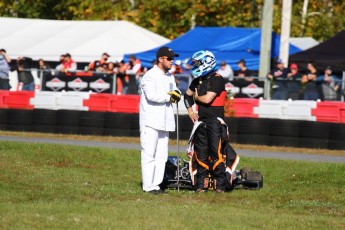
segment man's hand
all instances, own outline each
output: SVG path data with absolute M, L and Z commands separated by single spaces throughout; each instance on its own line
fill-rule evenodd
M 194 113 L 192 110 L 190 113 L 189 111 L 189 116 L 193 123 L 197 121 L 198 121 L 199 117 L 197 113 Z
M 170 96 L 170 101 L 173 103 L 178 103 L 180 101 L 181 97 L 181 93 L 177 90 L 172 90 L 174 91 L 169 91 L 168 93 Z

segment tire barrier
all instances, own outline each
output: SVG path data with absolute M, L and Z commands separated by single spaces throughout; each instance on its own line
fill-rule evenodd
M 12 109 L 8 109 L 7 114 L 7 129 L 13 131 L 31 131 L 32 121 L 32 114 L 33 110 L 28 110 Z
M 57 110 L 56 113 L 56 133 L 63 134 L 78 134 L 79 122 L 80 111 L 68 110 Z
M 292 120 L 288 120 L 272 119 L 269 122 L 269 132 L 270 140 L 269 145 L 272 146 L 279 146 L 294 147 L 299 146 L 299 137 L 301 121 Z
M 189 117 L 190 116 L 184 115 L 180 115 L 179 118 L 179 139 L 182 140 L 188 140 L 190 137 L 191 132 L 193 128 L 193 124 Z M 171 140 L 172 139 L 176 139 L 177 137 L 177 132 L 175 131 L 176 132 L 171 132 L 169 136 Z M 176 121 L 176 117 L 175 115 L 175 119 Z
M 82 112 L 81 110 L 79 117 L 79 125 L 78 134 L 85 135 L 103 135 L 104 130 L 105 114 L 104 112 L 83 111 Z
M 8 110 L 6 109 L 0 109 L 0 130 L 6 130 L 7 126 L 7 114 Z
M 231 143 L 235 143 L 238 142 L 238 120 L 240 119 L 236 118 L 231 118 L 227 117 L 226 116 L 225 121 L 228 126 L 229 135 L 229 139 Z
M 268 121 L 267 119 L 245 118 L 239 118 L 238 121 L 238 135 L 237 139 L 238 143 L 243 144 L 253 144 L 264 145 L 268 145 L 269 141 L 269 126 Z
M 311 148 L 320 148 L 325 149 L 328 147 L 329 129 L 329 123 L 319 122 L 310 122 L 306 121 L 301 123 L 300 132 L 299 145 L 300 147 Z
M 135 137 L 139 137 L 139 114 L 135 113 L 120 113 L 66 110 L 57 110 L 35 109 L 31 110 L 9 109 L 0 109 L 0 129 L 12 131 L 30 131 L 48 133 L 92 135 L 124 136 Z M 345 150 L 345 124 L 326 122 L 321 122 L 290 120 L 273 119 L 239 118 L 224 118 L 229 128 L 230 142 L 234 143 L 297 147 L 333 149 L 341 150 Z M 193 125 L 188 115 L 179 115 L 179 139 L 188 141 Z M 172 132 L 170 138 L 175 139 L 177 135 L 176 132 Z
M 36 132 L 47 133 L 55 133 L 56 127 L 56 120 L 57 120 L 56 116 L 56 112 L 55 110 L 41 109 L 34 109 L 32 115 L 32 131 Z
M 333 149 L 341 150 L 345 149 L 345 124 L 341 124 L 331 123 L 329 125 L 329 137 L 328 148 Z

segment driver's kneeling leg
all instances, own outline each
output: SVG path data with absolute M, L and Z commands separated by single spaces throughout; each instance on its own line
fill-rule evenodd
M 201 149 L 194 154 L 196 154 L 197 168 L 197 191 L 205 190 L 206 191 L 208 190 L 209 182 L 209 171 L 208 156 L 207 149 L 203 149 L 206 151 L 204 151 Z
M 225 172 L 225 168 L 224 164 L 219 164 L 213 171 L 214 183 L 214 187 L 215 191 L 219 192 L 223 192 L 225 189 L 225 176 L 226 178 Z

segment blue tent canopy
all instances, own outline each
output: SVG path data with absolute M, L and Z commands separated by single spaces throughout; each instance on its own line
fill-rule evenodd
M 259 70 L 260 51 L 261 29 L 259 28 L 245 28 L 223 27 L 197 27 L 164 45 L 173 49 L 175 53 L 181 55 L 175 59 L 182 61 L 189 58 L 197 51 L 203 49 L 211 51 L 215 56 L 217 60 L 217 67 L 219 67 L 221 61 L 225 60 L 234 70 L 238 69 L 237 64 L 238 60 L 243 59 L 245 60 L 248 68 L 252 70 Z M 159 47 L 143 52 L 132 54 L 126 54 L 124 58 L 126 62 L 130 55 L 134 55 L 142 61 L 142 65 L 146 67 L 150 67 L 152 62 L 156 58 L 155 55 Z M 271 58 L 279 57 L 280 36 L 272 32 L 272 49 Z M 302 50 L 290 44 L 289 50 L 289 54 L 293 54 Z

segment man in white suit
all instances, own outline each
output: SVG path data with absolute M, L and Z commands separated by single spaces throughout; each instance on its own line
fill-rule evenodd
M 175 121 L 172 103 L 178 103 L 181 95 L 180 91 L 177 89 L 174 76 L 169 73 L 175 57 L 180 56 L 174 53 L 173 50 L 167 47 L 161 47 L 156 54 L 157 64 L 144 75 L 141 82 L 140 117 L 140 130 L 141 152 L 142 182 L 143 191 L 153 194 L 157 194 L 164 193 L 159 186 L 163 181 L 165 166 L 168 156 L 168 146 L 169 132 L 175 131 Z

